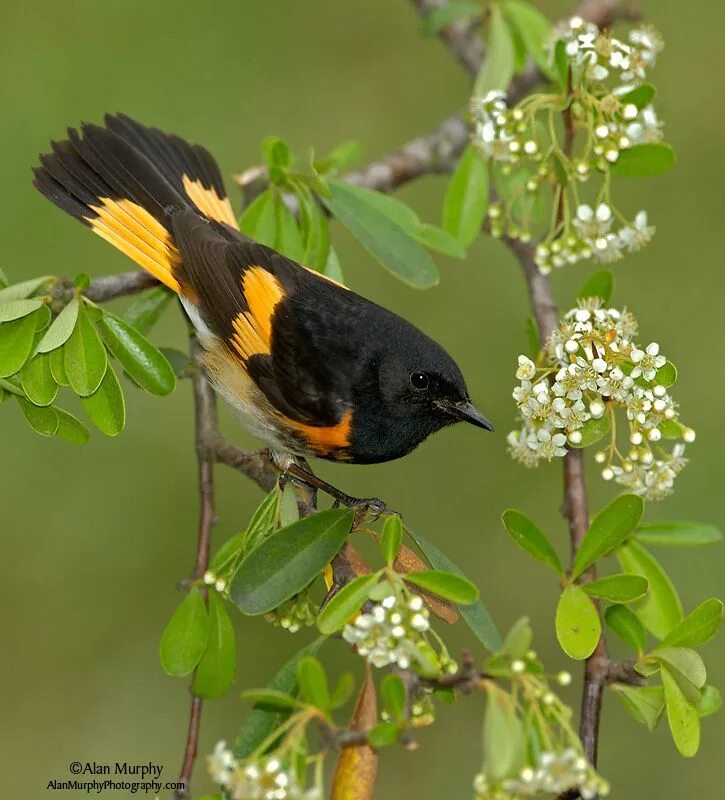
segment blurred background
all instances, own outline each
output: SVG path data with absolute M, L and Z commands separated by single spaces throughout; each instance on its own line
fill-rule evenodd
M 359 139 L 369 160 L 430 129 L 467 101 L 468 80 L 437 41 L 423 36 L 412 6 L 404 0 L 283 0 L 206 3 L 126 0 L 46 2 L 2 3 L 2 202 L 0 264 L 13 282 L 41 274 L 98 275 L 128 270 L 131 262 L 46 203 L 31 187 L 30 168 L 51 137 L 62 138 L 66 127 L 119 110 L 207 145 L 220 162 L 238 210 L 231 174 L 259 161 L 260 140 L 271 133 L 287 138 L 300 153 L 311 144 L 321 153 L 345 138 Z M 155 761 L 172 780 L 180 766 L 188 709 L 187 683 L 164 676 L 158 663 L 157 640 L 179 597 L 174 586 L 192 569 L 197 517 L 190 386 L 182 383 L 171 398 L 155 398 L 127 388 L 128 424 L 118 441 L 97 434 L 85 449 L 34 435 L 11 402 L 0 407 L 2 535 L 4 601 L 1 670 L 5 795 L 40 799 L 50 779 L 66 780 L 69 761 Z M 467 570 L 502 631 L 524 613 L 532 617 L 538 651 L 553 671 L 570 666 L 556 644 L 552 622 L 558 588 L 548 572 L 515 548 L 499 524 L 501 510 L 514 505 L 536 518 L 565 552 L 567 535 L 560 515 L 560 462 L 527 472 L 507 457 L 504 442 L 515 411 L 510 397 L 517 354 L 526 347 L 527 296 L 517 264 L 502 244 L 481 238 L 464 263 L 439 258 L 441 286 L 423 293 L 402 286 L 335 225 L 334 236 L 351 287 L 403 314 L 443 343 L 461 364 L 476 401 L 497 426 L 495 436 L 462 426 L 438 434 L 405 460 L 374 467 L 319 466 L 322 474 L 355 495 L 380 495 Z M 709 1 L 698 15 L 675 3 L 650 3 L 648 13 L 668 42 L 654 76 L 668 139 L 679 153 L 678 167 L 666 175 L 620 186 L 627 213 L 646 207 L 658 233 L 649 248 L 617 265 L 616 301 L 636 311 L 645 343 L 655 338 L 681 371 L 675 393 L 685 422 L 698 430 L 690 465 L 678 479 L 676 495 L 647 509 L 648 519 L 694 518 L 722 524 L 722 405 L 723 371 L 718 349 L 725 276 L 722 264 L 723 113 L 715 107 L 715 81 L 725 67 L 721 38 L 725 6 Z M 722 797 L 724 713 L 704 721 L 701 753 L 691 762 L 678 757 L 664 725 L 652 736 L 626 716 L 614 696 L 606 696 L 600 765 L 618 797 Z M 480 697 L 440 710 L 438 723 L 421 734 L 417 753 L 393 749 L 382 760 L 377 798 L 469 798 L 472 776 L 480 769 Z M 208 753 L 219 738 L 233 740 L 245 709 L 236 690 L 262 684 L 308 637 L 237 617 L 240 661 L 238 688 L 204 708 L 200 754 Z M 725 546 L 656 552 L 681 589 L 686 611 L 708 596 L 725 594 Z M 223 467 L 218 469 L 218 543 L 244 525 L 261 496 L 255 487 Z M 444 178 L 425 178 L 401 192 L 425 220 L 439 222 Z M 172 308 L 151 336 L 158 345 L 186 347 L 182 317 Z M 553 275 L 557 297 L 564 306 L 594 268 L 580 265 Z M 704 650 L 710 681 L 725 689 L 725 635 Z M 613 487 L 591 477 L 592 509 L 612 498 Z M 334 674 L 351 660 L 342 648 L 331 646 L 326 656 Z M 472 642 L 466 628 L 445 631 L 453 652 Z M 257 445 L 225 415 L 227 434 L 243 446 Z M 211 789 L 202 761 L 193 784 L 195 797 Z M 538 5 L 554 18 L 568 7 L 559 1 Z M 578 706 L 577 683 L 563 697 Z

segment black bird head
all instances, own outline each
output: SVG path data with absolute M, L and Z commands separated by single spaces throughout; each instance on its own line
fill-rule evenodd
M 442 347 L 409 323 L 391 314 L 396 323 L 389 329 L 384 318 L 371 339 L 371 354 L 364 377 L 356 387 L 356 414 L 353 447 L 356 453 L 356 460 L 374 462 L 400 457 L 411 451 L 432 433 L 457 422 L 467 422 L 489 431 L 493 431 L 493 425 L 471 402 L 465 381 L 456 363 Z

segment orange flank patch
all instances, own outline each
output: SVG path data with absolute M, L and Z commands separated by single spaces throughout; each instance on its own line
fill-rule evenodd
M 313 426 L 300 423 L 294 423 L 294 429 L 299 433 L 310 450 L 319 455 L 329 455 L 334 452 L 349 447 L 351 442 L 353 414 L 349 408 L 344 414 L 341 421 L 333 426 Z
M 98 204 L 90 207 L 99 216 L 87 219 L 93 231 L 124 253 L 159 280 L 178 294 L 180 289 L 179 284 L 173 274 L 173 268 L 180 263 L 180 254 L 172 242 L 169 232 L 151 214 L 138 204 L 126 199 L 115 199 L 101 197 Z
M 213 187 L 208 188 L 204 187 L 201 181 L 192 179 L 185 174 L 182 179 L 184 189 L 188 197 L 205 216 L 218 222 L 227 224 L 238 230 L 238 224 L 228 198 L 219 196 Z
M 231 341 L 232 346 L 243 358 L 247 359 L 256 354 L 270 354 L 272 319 L 276 306 L 285 296 L 284 289 L 275 276 L 258 266 L 250 266 L 242 275 L 242 290 L 249 309 L 237 315 L 232 324 L 234 331 Z

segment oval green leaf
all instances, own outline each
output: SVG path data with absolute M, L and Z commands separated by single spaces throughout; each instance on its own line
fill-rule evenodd
M 323 711 L 329 711 L 331 704 L 331 698 L 326 674 L 320 661 L 314 655 L 308 655 L 301 659 L 297 666 L 297 681 L 301 692 L 306 702 Z
M 694 649 L 683 647 L 660 647 L 652 652 L 651 657 L 656 660 L 668 666 L 673 677 L 679 677 L 674 673 L 679 673 L 698 690 L 702 689 L 706 683 L 707 675 L 704 663 L 700 655 Z M 694 693 L 691 701 L 699 700 L 699 693 Z
M 69 338 L 63 347 L 64 363 L 70 386 L 77 395 L 84 397 L 92 394 L 98 389 L 105 374 L 108 362 L 105 348 L 84 306 L 80 306 L 76 324 Z
M 611 429 L 611 417 L 610 413 L 605 413 L 605 415 L 599 418 L 592 418 L 588 420 L 578 429 L 581 434 L 582 438 L 580 442 L 575 444 L 570 442 L 569 445 L 574 448 L 581 449 L 595 444 L 608 435 Z
M 677 381 L 678 371 L 674 363 L 667 361 L 662 367 L 657 370 L 655 378 L 655 382 L 667 388 L 673 385 Z
M 193 692 L 196 696 L 206 699 L 219 697 L 226 693 L 233 683 L 236 670 L 236 644 L 234 630 L 223 601 L 215 591 L 209 591 L 209 630 L 206 648 L 194 674 L 193 685 Z
M 177 295 L 165 286 L 161 285 L 151 289 L 143 294 L 126 309 L 123 316 L 126 322 L 142 335 L 148 333 L 160 318 L 163 312 Z
M 266 246 L 273 247 L 276 239 L 276 219 L 273 193 L 272 189 L 267 189 L 254 200 L 244 211 L 239 221 L 241 230 L 246 234 Z
M 232 578 L 229 592 L 231 600 L 246 614 L 253 615 L 262 614 L 274 609 L 307 586 L 324 568 L 332 559 L 344 542 L 351 529 L 355 511 L 334 509 L 317 513 L 281 530 L 267 538 L 245 558 Z
M 722 534 L 716 526 L 704 523 L 692 522 L 673 521 L 671 522 L 658 522 L 640 525 L 635 532 L 635 538 L 641 543 L 650 545 L 672 547 L 690 547 L 710 544 L 722 541 Z
M 8 377 L 18 372 L 28 360 L 33 349 L 35 337 L 38 310 L 29 315 L 0 325 L 0 377 Z
M 47 406 L 51 404 L 57 395 L 59 387 L 52 375 L 49 355 L 41 352 L 25 364 L 20 373 L 20 378 L 23 389 L 29 400 L 37 406 Z
M 447 186 L 444 202 L 442 221 L 443 228 L 465 247 L 469 246 L 481 232 L 489 202 L 489 179 L 488 170 L 479 152 L 470 146 L 465 149 Z
M 667 712 L 667 717 L 673 740 L 679 752 L 686 757 L 693 757 L 699 749 L 700 737 L 700 719 L 696 708 L 688 702 L 677 682 L 666 665 L 661 671 Z
M 610 686 L 617 694 L 625 708 L 636 721 L 647 726 L 650 731 L 654 731 L 665 706 L 664 691 L 662 686 L 635 687 L 617 683 Z
M 63 348 L 57 348 L 54 350 L 50 351 L 49 356 L 51 372 L 55 381 L 61 386 L 68 386 L 69 382 L 65 366 L 65 358 Z
M 559 557 L 545 535 L 534 522 L 520 512 L 514 509 L 509 509 L 502 513 L 502 522 L 504 527 L 516 543 L 534 558 L 549 566 L 558 574 L 562 574 L 563 570 Z
M 432 593 L 444 599 L 459 605 L 470 605 L 479 600 L 479 592 L 477 587 L 465 577 L 455 573 L 439 570 L 418 571 L 403 575 L 405 581 Z
M 406 690 L 402 680 L 397 674 L 388 674 L 382 680 L 380 686 L 380 695 L 385 709 L 388 713 L 393 721 L 400 721 L 404 719 L 406 703 Z
M 371 588 L 378 582 L 378 574 L 358 576 L 339 590 L 321 610 L 317 619 L 317 626 L 321 633 L 329 635 L 341 629 L 359 611 L 361 607 L 368 599 Z
M 53 408 L 49 407 L 39 407 L 29 402 L 20 396 L 15 396 L 22 413 L 27 422 L 34 431 L 40 435 L 48 437 L 52 437 L 57 433 L 59 425 L 58 416 Z
M 392 564 L 396 557 L 401 546 L 403 534 L 402 521 L 398 515 L 392 515 L 386 519 L 382 532 L 381 543 L 381 551 L 388 564 Z
M 45 304 L 43 298 L 35 298 L 24 300 L 14 300 L 6 303 L 0 306 L 0 324 L 18 319 L 32 313 Z
M 700 717 L 706 717 L 718 711 L 722 704 L 721 694 L 717 688 L 711 685 L 706 685 L 703 689 L 700 700 L 697 705 L 697 710 Z
M 609 167 L 611 175 L 619 177 L 647 177 L 660 174 L 671 168 L 675 163 L 675 154 L 673 149 L 670 145 L 660 142 L 638 144 L 620 151 L 618 159 Z
M 131 378 L 142 388 L 155 395 L 167 395 L 174 389 L 176 380 L 174 370 L 164 355 L 140 333 L 120 318 L 106 311 L 98 322 L 98 329 L 107 347 L 120 363 Z
M 577 294 L 577 298 L 600 297 L 604 303 L 608 303 L 612 296 L 614 289 L 614 274 L 611 270 L 605 269 L 596 272 L 586 281 Z
M 647 596 L 635 604 L 634 610 L 646 628 L 659 639 L 664 639 L 683 619 L 682 605 L 676 590 L 668 575 L 654 557 L 640 545 L 635 542 L 630 542 L 616 553 L 623 572 L 639 575 L 647 579 L 649 588 Z
M 599 616 L 592 601 L 579 585 L 571 584 L 565 588 L 562 593 L 557 607 L 555 625 L 557 638 L 564 652 L 575 660 L 582 660 L 587 658 L 594 652 L 601 634 L 601 624 Z
M 332 213 L 379 262 L 404 282 L 416 288 L 428 288 L 437 284 L 439 280 L 438 271 L 428 252 L 385 211 L 381 210 L 380 205 L 373 196 L 376 192 L 335 180 L 329 180 L 330 197 L 322 197 L 323 201 Z
M 652 102 L 656 94 L 655 86 L 649 83 L 643 83 L 619 98 L 624 105 L 630 103 L 641 109 Z
M 116 436 L 122 431 L 125 425 L 125 403 L 120 384 L 113 368 L 109 364 L 101 383 L 93 394 L 81 398 L 83 406 L 89 418 L 98 429 L 107 436 Z
M 640 598 L 646 594 L 648 587 L 646 579 L 638 575 L 619 574 L 601 578 L 582 585 L 582 589 L 590 596 L 604 599 L 616 603 L 628 603 Z
M 162 634 L 159 653 L 162 667 L 167 674 L 180 677 L 190 674 L 198 664 L 206 648 L 209 634 L 209 617 L 200 590 L 194 586 L 180 603 Z
M 58 419 L 58 424 L 57 435 L 75 444 L 87 444 L 90 440 L 90 434 L 88 430 L 75 416 L 64 410 L 53 407 Z
M 77 320 L 79 309 L 79 301 L 77 297 L 73 297 L 70 301 L 61 311 L 52 323 L 37 346 L 37 350 L 40 354 L 52 351 L 62 346 L 70 337 L 74 329 Z
M 0 306 L 12 301 L 26 298 L 39 288 L 42 284 L 51 279 L 51 276 L 43 276 L 9 286 L 0 291 Z
M 644 508 L 642 498 L 636 495 L 621 495 L 599 512 L 590 525 L 575 556 L 572 574 L 574 578 L 578 577 L 599 558 L 611 552 L 621 544 L 631 533 L 639 522 L 643 513 Z
M 476 78 L 474 88 L 474 94 L 479 97 L 483 97 L 491 90 L 507 90 L 513 76 L 515 68 L 515 53 L 510 31 L 498 4 L 490 6 L 490 16 L 487 53 L 480 70 Z
M 605 623 L 613 631 L 630 647 L 639 654 L 644 653 L 647 642 L 647 633 L 641 621 L 630 609 L 623 605 L 609 605 L 604 612 Z
M 548 45 L 552 35 L 552 25 L 549 19 L 529 3 L 521 0 L 505 0 L 504 9 L 507 18 L 523 41 L 526 51 L 542 72 L 546 76 L 553 80 L 555 76 L 555 72 L 551 62 L 550 53 Z
M 723 621 L 723 602 L 716 598 L 710 598 L 702 603 L 683 619 L 662 641 L 661 646 L 680 647 L 696 647 L 707 642 L 715 635 Z

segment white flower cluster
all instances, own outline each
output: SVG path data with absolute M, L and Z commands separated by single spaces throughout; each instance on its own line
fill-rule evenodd
M 475 123 L 473 142 L 484 155 L 495 161 L 503 163 L 518 163 L 524 156 L 538 162 L 543 158 L 539 145 L 533 137 L 525 135 L 531 123 L 520 108 L 507 109 L 506 92 L 491 90 L 482 98 L 471 98 L 471 110 Z
M 612 208 L 603 202 L 594 209 L 586 204 L 579 205 L 570 227 L 564 231 L 552 241 L 540 243 L 535 250 L 535 260 L 542 274 L 549 274 L 552 269 L 592 258 L 604 263 L 608 263 L 621 259 L 625 254 L 638 251 L 650 241 L 654 233 L 654 228 L 648 224 L 647 212 L 643 210 L 637 213 L 633 221 L 621 226 L 618 230 L 612 230 L 614 215 Z
M 560 794 L 576 788 L 582 800 L 594 800 L 594 798 L 607 796 L 610 790 L 609 784 L 599 776 L 583 756 L 573 748 L 568 748 L 560 752 L 542 752 L 538 757 L 535 766 L 524 766 L 516 778 L 504 781 L 502 786 L 503 794 L 499 789 L 495 794 L 496 799 L 531 797 L 541 794 Z M 492 794 L 486 775 L 479 773 L 474 780 L 474 790 L 477 800 L 487 800 Z
M 657 55 L 663 50 L 664 43 L 659 33 L 650 26 L 643 26 L 630 30 L 626 43 L 600 30 L 595 24 L 585 21 L 580 16 L 574 16 L 568 22 L 565 29 L 554 40 L 564 42 L 564 51 L 573 67 L 589 82 L 602 82 L 612 77 L 618 82 L 616 94 L 625 94 L 645 79 L 648 70 L 654 67 Z
M 344 627 L 342 635 L 345 640 L 356 647 L 358 654 L 364 657 L 374 666 L 379 668 L 395 663 L 402 669 L 408 669 L 419 660 L 419 648 L 426 643 L 423 635 L 430 627 L 428 611 L 419 596 L 412 596 L 406 602 L 394 595 L 389 595 L 371 609 L 370 613 L 361 613 L 355 620 Z
M 618 449 L 613 423 L 610 444 L 595 456 L 605 480 L 614 480 L 629 490 L 651 500 L 661 499 L 672 491 L 674 478 L 685 467 L 684 444 L 694 441 L 696 433 L 678 422 L 678 410 L 666 387 L 658 382 L 658 373 L 667 363 L 656 341 L 642 348 L 633 341 L 638 326 L 630 312 L 603 307 L 599 298 L 588 298 L 565 314 L 558 329 L 553 332 L 540 359 L 543 363 L 539 368 L 526 356 L 519 356 L 516 376 L 520 383 L 513 392 L 523 427 L 508 434 L 509 451 L 513 458 L 526 466 L 536 466 L 540 460 L 564 456 L 569 445 L 580 446 L 586 435 L 608 414 L 613 421 L 614 409 L 620 406 L 625 412 L 629 427 L 628 448 L 624 453 Z M 668 452 L 660 444 L 663 436 L 681 440 Z
M 226 794 L 232 800 L 320 800 L 321 796 L 319 791 L 316 787 L 306 790 L 300 786 L 293 772 L 284 768 L 281 761 L 274 757 L 265 758 L 261 760 L 244 764 L 240 764 L 224 741 L 218 741 L 212 754 L 207 757 L 208 771 L 213 781 L 223 787 Z

